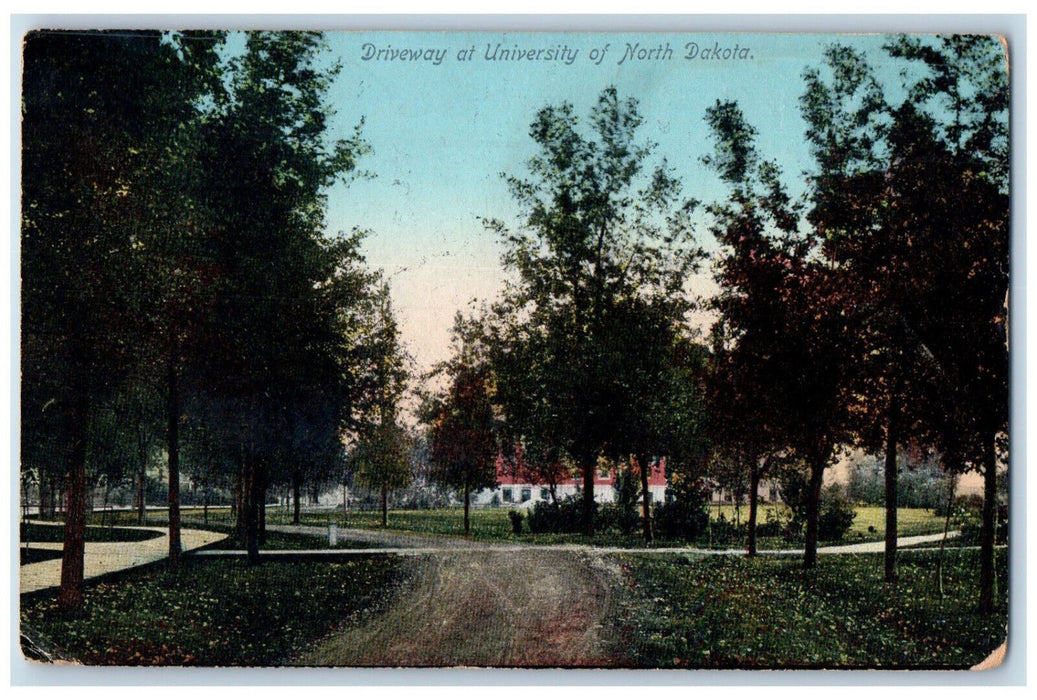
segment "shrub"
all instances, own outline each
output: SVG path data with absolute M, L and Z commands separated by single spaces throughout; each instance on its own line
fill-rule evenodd
M 846 497 L 842 489 L 836 485 L 832 485 L 822 492 L 818 521 L 818 536 L 820 540 L 833 541 L 842 540 L 851 527 L 856 514 L 852 505 Z
M 779 537 L 786 528 L 786 518 L 776 509 L 772 508 L 767 510 L 765 520 L 757 523 L 757 537 Z
M 528 513 L 527 524 L 532 533 L 578 533 L 582 531 L 583 515 L 583 500 L 582 495 L 576 494 L 556 502 L 541 501 Z M 595 518 L 599 519 L 596 511 Z
M 513 534 L 519 535 L 522 534 L 522 522 L 525 516 L 521 512 L 514 510 L 510 510 L 508 514 L 511 524 Z
M 945 508 L 947 498 L 948 474 L 941 469 L 938 461 L 930 458 L 919 464 L 912 464 L 905 467 L 903 459 L 899 460 L 897 487 L 897 506 L 903 508 L 921 508 L 930 509 Z M 881 506 L 885 504 L 885 493 L 884 460 L 877 456 L 868 456 L 851 468 L 850 477 L 847 487 L 847 497 L 855 503 Z
M 692 540 L 706 532 L 709 521 L 707 509 L 708 499 L 708 491 L 701 482 L 694 480 L 682 480 L 674 480 L 667 488 L 665 502 L 655 508 L 654 518 L 657 531 L 663 538 Z
M 616 481 L 615 502 L 612 507 L 606 506 L 602 509 L 603 521 L 608 511 L 610 523 L 602 523 L 602 529 L 614 528 L 623 534 L 630 534 L 636 530 L 639 522 L 638 507 L 638 496 L 639 486 L 633 471 L 628 468 L 619 470 Z
M 981 508 L 974 508 L 975 501 L 968 502 L 970 507 L 962 506 L 952 515 L 953 524 L 960 532 L 958 543 L 964 545 L 980 545 L 982 538 L 982 498 L 977 495 L 971 495 L 969 499 L 978 499 Z M 997 544 L 1006 544 L 1009 532 L 1008 527 L 1008 510 L 1006 505 L 1000 504 L 997 509 L 995 539 Z
M 711 539 L 713 544 L 719 545 L 740 544 L 745 542 L 747 537 L 747 526 L 743 524 L 737 525 L 721 514 L 719 518 L 710 524 L 711 530 Z
M 818 513 L 818 539 L 825 541 L 837 541 L 843 538 L 852 525 L 855 515 L 855 511 L 842 488 L 837 485 L 832 485 L 822 491 Z M 790 541 L 795 540 L 802 536 L 806 525 L 809 494 L 808 482 L 803 472 L 797 469 L 787 469 L 780 476 L 780 486 L 782 499 L 791 510 L 792 514 L 785 531 L 785 538 Z

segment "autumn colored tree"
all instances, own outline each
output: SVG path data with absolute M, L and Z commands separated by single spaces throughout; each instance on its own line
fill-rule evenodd
M 889 43 L 888 52 L 921 69 L 917 79 L 908 83 L 910 101 L 918 107 L 903 106 L 899 130 L 890 138 L 899 155 L 894 164 L 904 172 L 896 201 L 903 227 L 911 229 L 922 261 L 916 273 L 925 310 L 908 327 L 934 378 L 929 422 L 937 426 L 938 444 L 953 461 L 981 471 L 984 481 L 980 567 L 980 611 L 988 615 L 994 608 L 994 554 L 999 442 L 1007 445 L 1009 392 L 1008 294 L 1009 284 L 1009 199 L 1008 70 L 1006 49 L 997 36 L 955 35 L 926 39 L 903 37 Z
M 823 241 L 822 252 L 840 271 L 856 318 L 855 331 L 863 341 L 856 385 L 857 440 L 868 447 L 881 445 L 885 453 L 886 505 L 886 581 L 895 581 L 897 465 L 898 446 L 913 438 L 938 445 L 949 467 L 976 465 L 986 474 L 981 435 L 987 435 L 992 476 L 996 471 L 995 440 L 1007 427 L 1007 346 L 1005 342 L 1007 278 L 1007 78 L 1000 47 L 992 37 L 956 36 L 927 39 L 900 38 L 888 43 L 887 52 L 921 70 L 904 70 L 907 99 L 899 106 L 890 104 L 862 55 L 844 46 L 828 49 L 824 69 L 807 71 L 807 90 L 801 102 L 818 171 L 812 176 L 810 219 Z M 992 570 L 992 541 L 980 572 L 987 601 Z M 978 395 L 964 387 L 983 385 Z M 947 334 L 957 337 L 951 350 Z
M 710 205 L 711 229 L 722 248 L 713 268 L 721 292 L 711 303 L 720 315 L 712 330 L 713 354 L 709 379 L 710 434 L 714 459 L 727 463 L 748 485 L 749 505 L 747 555 L 755 556 L 759 485 L 773 454 L 788 449 L 792 437 L 784 431 L 785 401 L 789 399 L 785 362 L 789 359 L 784 353 L 795 339 L 788 337 L 787 315 L 791 310 L 785 297 L 794 261 L 802 262 L 810 244 L 799 232 L 800 214 L 781 184 L 777 165 L 761 160 L 755 145 L 756 130 L 747 123 L 737 103 L 717 101 L 705 114 L 714 138 L 714 152 L 703 159 L 729 188 L 729 200 Z
M 470 529 L 469 514 L 471 494 L 476 490 L 496 486 L 496 458 L 500 453 L 490 392 L 491 375 L 485 352 L 479 352 L 476 339 L 464 337 L 464 322 L 459 316 L 455 322 L 454 336 L 455 348 L 454 357 L 440 368 L 440 374 L 450 382 L 444 395 L 431 397 L 423 411 L 428 428 L 428 445 L 436 479 L 461 491 L 464 505 L 464 535 L 468 536 Z

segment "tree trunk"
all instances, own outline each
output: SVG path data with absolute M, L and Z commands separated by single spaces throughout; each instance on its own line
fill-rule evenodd
M 81 393 L 73 398 L 69 420 L 69 437 L 65 477 L 67 510 L 65 519 L 64 538 L 58 604 L 63 611 L 81 608 L 83 601 L 85 531 L 85 468 L 88 427 L 88 399 Z
M 804 557 L 803 565 L 804 569 L 810 569 L 816 566 L 818 538 L 818 521 L 820 498 L 824 467 L 824 462 L 819 460 L 810 466 L 809 490 Z
M 137 456 L 139 464 L 137 501 L 138 515 L 138 523 L 143 525 L 146 521 L 146 473 L 148 458 L 148 447 L 144 422 L 144 411 L 141 400 L 138 398 L 136 402 L 137 434 Z
M 38 494 L 39 498 L 38 509 L 38 515 L 41 520 L 45 519 L 46 515 L 46 492 L 47 484 L 44 478 L 42 468 L 40 471 L 40 477 L 38 483 Z
M 464 484 L 464 533 L 465 537 L 468 537 L 470 529 L 469 511 L 470 505 L 470 488 L 467 480 Z
M 167 438 L 168 460 L 168 497 L 169 557 L 168 566 L 171 571 L 176 572 L 180 570 L 181 558 L 181 535 L 179 481 L 179 422 L 180 414 L 178 380 L 175 359 L 172 354 L 168 361 L 167 382 Z
M 387 483 L 383 481 L 381 488 L 381 524 L 383 528 L 387 527 Z
M 259 543 L 261 546 L 266 544 L 266 489 L 265 486 L 260 490 L 259 513 Z
M 142 463 L 138 476 L 138 492 L 137 496 L 138 518 L 138 524 L 145 524 L 146 496 L 146 464 Z
M 937 562 L 937 571 L 938 591 L 941 598 L 944 598 L 943 575 L 943 564 L 944 552 L 952 513 L 954 496 L 956 488 L 956 473 L 949 473 L 949 477 L 948 496 L 946 505 L 945 520 L 942 539 L 941 538 Z
M 899 438 L 899 403 L 900 383 L 899 378 L 890 396 L 887 423 L 885 453 L 885 553 L 884 562 L 885 582 L 891 584 L 896 582 L 897 524 L 897 484 L 898 480 L 897 445 Z
M 204 524 L 208 525 L 208 512 L 210 493 L 210 488 L 207 481 L 204 486 L 203 497 L 203 520 Z
M 583 471 L 583 530 L 585 535 L 593 536 L 595 528 L 594 518 L 595 512 L 594 489 L 594 482 L 597 466 L 595 461 L 590 461 L 589 463 L 585 463 Z
M 236 496 L 235 500 L 236 508 L 236 523 L 237 537 L 243 544 L 246 538 L 247 526 L 247 501 L 245 493 L 246 475 L 246 468 L 243 456 L 238 466 L 236 485 Z
M 761 478 L 762 470 L 757 467 L 754 458 L 750 468 L 749 507 L 749 512 L 747 528 L 747 556 L 752 557 L 756 556 L 757 552 L 757 529 L 758 507 L 758 495 L 759 483 Z
M 296 525 L 300 524 L 300 503 L 301 477 L 297 472 L 293 474 L 292 485 L 293 511 L 293 516 L 292 523 Z
M 653 540 L 653 535 L 651 522 L 650 505 L 649 476 L 649 468 L 648 459 L 646 455 L 640 455 L 637 457 L 640 469 L 640 479 L 642 491 L 642 504 L 643 512 L 642 516 L 643 532 L 644 541 L 650 544 Z
M 348 477 L 344 476 L 343 481 L 343 523 L 346 524 L 348 516 L 349 506 L 348 502 L 349 494 Z
M 984 488 L 984 498 L 982 514 L 982 527 L 980 549 L 980 589 L 979 610 L 982 615 L 990 615 L 994 609 L 994 567 L 995 521 L 997 494 L 996 493 L 996 463 L 995 436 L 991 434 L 984 445 L 983 464 Z
M 246 521 L 245 534 L 248 564 L 253 566 L 259 562 L 259 502 L 258 467 L 254 457 L 248 456 L 246 460 L 245 489 L 245 501 Z

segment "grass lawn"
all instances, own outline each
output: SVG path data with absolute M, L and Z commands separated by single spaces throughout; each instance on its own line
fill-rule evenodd
M 885 527 L 885 509 L 880 506 L 855 506 L 856 516 L 846 537 L 847 541 L 871 541 L 884 539 Z M 934 515 L 931 510 L 918 508 L 898 508 L 898 536 L 910 536 L 939 533 L 943 531 L 944 519 Z M 710 517 L 714 520 L 718 518 L 718 510 L 728 522 L 735 522 L 737 516 L 737 521 L 744 525 L 748 521 L 749 505 L 742 505 L 737 513 L 733 505 L 725 504 L 718 507 L 714 505 L 709 508 Z M 788 507 L 782 504 L 763 503 L 759 506 L 758 523 L 765 523 L 770 512 L 784 517 L 788 512 Z
M 331 548 L 328 537 L 324 535 L 319 536 L 313 535 L 267 531 L 265 542 L 260 545 L 260 550 L 287 550 L 291 551 L 308 550 L 349 549 L 370 549 L 382 546 L 376 543 L 338 539 L 336 546 Z M 211 545 L 206 549 L 221 550 L 243 550 L 245 545 L 231 538 L 227 538 Z M 220 528 L 229 531 L 232 528 Z
M 997 571 L 1000 592 L 996 614 L 985 620 L 977 614 L 978 553 L 972 550 L 946 552 L 944 586 L 947 596 L 941 600 L 936 593 L 935 552 L 918 551 L 899 559 L 900 584 L 890 589 L 883 584 L 882 554 L 823 556 L 814 572 L 804 573 L 797 558 L 665 557 L 650 555 L 615 555 L 629 586 L 629 596 L 621 602 L 614 634 L 617 654 L 633 667 L 724 668 L 966 668 L 982 660 L 1004 640 L 1007 618 L 1007 571 L 1005 551 L 998 552 Z
M 138 520 L 137 510 L 129 510 L 107 511 L 97 510 L 87 513 L 87 524 L 96 525 L 136 526 L 141 524 Z M 144 525 L 151 526 L 162 526 L 168 522 L 168 508 L 149 508 L 146 512 Z M 190 507 L 181 507 L 181 517 L 202 519 L 204 512 L 202 507 L 188 506 Z M 210 521 L 229 517 L 230 509 L 225 507 L 220 508 L 210 507 L 209 512 Z
M 161 568 L 132 573 L 118 582 L 88 585 L 82 611 L 63 616 L 53 597 L 31 603 L 21 610 L 22 633 L 54 656 L 87 664 L 146 665 L 258 666 L 279 664 L 303 648 L 335 630 L 358 623 L 385 604 L 405 577 L 398 558 L 379 556 L 340 562 L 265 562 L 251 567 L 240 561 L 223 559 L 186 559 L 181 574 L 176 579 Z
M 470 510 L 471 538 L 484 541 L 503 541 L 548 544 L 563 543 L 601 544 L 615 546 L 642 546 L 643 542 L 638 534 L 628 537 L 611 534 L 590 538 L 571 534 L 531 534 L 524 521 L 522 536 L 513 535 L 508 515 L 509 507 L 474 509 Z M 463 508 L 441 508 L 429 510 L 390 510 L 388 514 L 388 529 L 407 533 L 463 536 Z M 381 529 L 381 511 L 350 511 L 347 515 L 340 509 L 301 512 L 301 524 L 325 526 L 333 522 L 342 526 L 366 529 Z M 845 542 L 882 541 L 885 531 L 885 511 L 882 507 L 864 506 L 857 508 L 857 517 L 845 538 Z M 943 532 L 943 520 L 924 509 L 905 509 L 898 509 L 898 535 L 905 536 Z M 269 508 L 267 512 L 268 523 L 290 524 L 292 511 L 281 508 Z M 786 507 L 779 504 L 762 504 L 758 516 L 760 524 L 765 523 L 768 511 L 785 512 Z M 776 538 L 761 540 L 761 548 L 780 548 L 790 546 Z M 734 522 L 735 506 L 723 505 L 719 510 L 729 522 Z M 742 507 L 740 522 L 744 524 L 748 514 L 748 507 Z M 718 518 L 718 508 L 714 506 L 709 509 L 711 518 Z M 216 516 L 230 519 L 228 511 Z M 730 546 L 741 546 L 741 541 Z
M 97 526 L 87 526 L 84 533 L 86 542 L 134 542 L 157 538 L 164 536 L 162 532 L 139 529 L 115 529 Z M 63 542 L 64 536 L 64 524 L 50 524 L 24 523 L 20 524 L 20 541 L 24 543 L 55 542 Z
M 576 534 L 530 533 L 524 520 L 522 535 L 513 535 L 508 514 L 510 507 L 474 509 L 470 511 L 471 529 L 470 538 L 476 540 L 552 544 L 572 543 L 594 545 L 640 547 L 644 543 L 638 533 L 628 536 L 611 533 L 587 537 Z M 408 533 L 463 537 L 463 508 L 457 507 L 425 510 L 390 510 L 388 514 L 388 530 Z M 324 527 L 333 522 L 340 526 L 374 530 L 381 529 L 381 511 L 350 511 L 346 514 L 340 508 L 301 512 L 301 524 Z M 877 506 L 860 506 L 853 524 L 843 542 L 882 541 L 885 531 L 885 510 Z M 943 520 L 926 509 L 898 509 L 898 535 L 905 536 L 943 532 Z M 230 509 L 209 509 L 209 529 L 220 530 L 234 522 Z M 279 506 L 267 507 L 267 523 L 272 524 L 291 524 L 292 509 Z M 198 508 L 183 509 L 184 527 L 201 527 L 202 510 Z M 729 541 L 711 543 L 705 535 L 696 545 L 724 548 L 738 548 L 744 545 L 744 537 Z M 758 516 L 758 523 L 765 523 L 769 512 L 784 513 L 787 509 L 783 504 L 761 504 Z M 760 538 L 759 549 L 778 549 L 793 546 L 779 538 Z M 116 523 L 136 524 L 136 513 L 120 512 L 116 514 Z M 729 522 L 735 522 L 735 506 L 724 504 L 718 511 Z M 166 512 L 161 510 L 149 511 L 149 517 L 154 524 L 165 524 Z M 748 506 L 740 508 L 739 519 L 743 526 L 748 515 Z M 658 541 L 657 546 L 684 545 L 688 543 Z M 711 505 L 709 512 L 712 519 L 717 520 L 718 508 Z M 99 521 L 101 513 L 91 515 L 93 523 Z
M 933 515 L 932 510 L 915 508 L 897 508 L 897 530 L 898 536 L 914 536 L 918 535 L 942 533 L 944 528 L 944 518 Z M 885 508 L 878 506 L 857 506 L 856 511 L 856 516 L 847 538 L 850 539 L 861 536 L 869 540 L 885 538 Z
M 462 537 L 463 533 L 463 508 L 442 508 L 426 510 L 390 510 L 388 514 L 388 530 L 419 534 L 430 534 Z M 374 530 L 381 529 L 381 511 L 351 511 L 344 513 L 340 508 L 315 511 L 303 511 L 300 515 L 300 525 L 326 527 L 331 523 L 346 527 Z M 511 528 L 506 509 L 471 509 L 470 514 L 471 538 L 482 540 L 512 540 Z M 291 523 L 293 510 L 280 507 L 268 508 L 266 514 L 268 524 L 286 525 Z M 231 523 L 233 518 L 229 512 L 210 513 L 210 522 Z

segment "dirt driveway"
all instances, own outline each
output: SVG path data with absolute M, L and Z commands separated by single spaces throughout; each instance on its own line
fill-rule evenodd
M 401 592 L 389 611 L 365 626 L 333 636 L 300 656 L 294 663 L 311 666 L 474 666 L 565 667 L 609 665 L 602 626 L 616 605 L 618 574 L 599 557 L 582 552 L 529 549 L 520 552 L 478 548 L 411 557 L 405 565 L 413 567 L 410 587 Z

